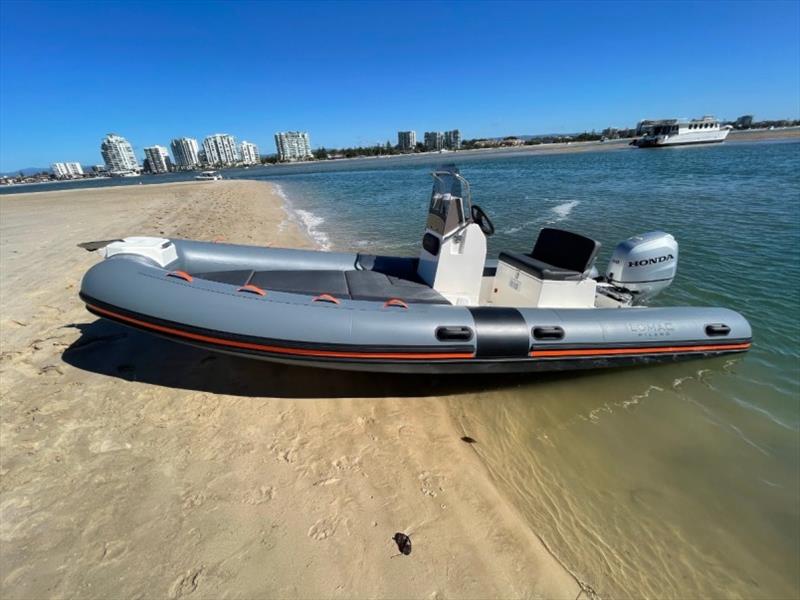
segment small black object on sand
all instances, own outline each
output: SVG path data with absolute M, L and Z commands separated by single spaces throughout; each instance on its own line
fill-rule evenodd
M 405 555 L 410 555 L 412 548 L 411 540 L 409 536 L 403 533 L 398 532 L 392 538 L 396 543 L 398 547 L 399 552 Z
M 91 252 L 101 249 L 114 242 L 119 242 L 124 240 L 120 239 L 113 239 L 111 240 L 103 240 L 86 242 L 77 244 L 79 245 L 77 246 Z
M 478 442 L 473 438 L 469 436 L 464 436 L 460 438 L 461 440 L 462 441 L 469 444 L 474 444 Z

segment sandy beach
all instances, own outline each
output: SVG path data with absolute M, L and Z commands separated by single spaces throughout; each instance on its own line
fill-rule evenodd
M 140 234 L 298 247 L 312 243 L 290 217 L 270 183 L 246 181 L 220 181 L 15 194 L 0 198 L 0 478 L 0 595 L 4 598 L 252 598 L 256 597 L 523 598 L 576 598 L 589 596 L 494 487 L 481 461 L 448 411 L 447 399 L 459 392 L 451 381 L 315 371 L 210 354 L 100 321 L 86 311 L 77 296 L 81 275 L 100 258 L 75 247 L 80 242 Z M 410 556 L 399 555 L 391 539 L 395 532 L 409 533 L 414 547 Z

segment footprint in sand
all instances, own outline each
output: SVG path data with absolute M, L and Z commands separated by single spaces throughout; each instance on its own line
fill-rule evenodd
M 184 499 L 182 505 L 184 509 L 188 509 L 197 507 L 202 506 L 206 499 L 206 495 L 200 491 L 196 493 L 187 495 Z
M 436 497 L 439 492 L 444 492 L 443 484 L 445 477 L 425 471 L 417 475 L 421 485 L 420 490 L 424 495 Z
M 193 593 L 198 587 L 200 576 L 203 570 L 202 566 L 199 568 L 188 570 L 185 575 L 179 576 L 174 582 L 170 588 L 167 596 L 172 600 L 176 600 L 181 597 Z
M 308 536 L 317 540 L 322 540 L 334 535 L 338 526 L 338 520 L 331 518 L 325 518 L 317 521 L 308 531 Z
M 127 550 L 127 542 L 120 540 L 113 540 L 104 544 L 101 557 L 101 561 L 112 561 L 122 556 Z
M 59 367 L 55 365 L 46 365 L 39 370 L 39 375 L 46 375 L 44 374 L 53 375 L 63 375 L 63 371 Z
M 242 503 L 252 505 L 258 505 L 263 504 L 271 500 L 275 497 L 275 488 L 271 486 L 262 486 L 256 490 L 251 490 L 245 494 L 242 500 Z
M 115 441 L 111 439 L 103 439 L 98 441 L 95 441 L 89 445 L 89 451 L 95 454 L 101 454 L 124 450 L 130 450 L 133 446 L 129 443 L 123 443 Z

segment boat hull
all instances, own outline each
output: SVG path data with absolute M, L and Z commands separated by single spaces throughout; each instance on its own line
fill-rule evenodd
M 729 130 L 723 128 L 722 130 L 704 133 L 698 132 L 697 133 L 691 132 L 674 135 L 646 136 L 637 140 L 635 145 L 642 148 L 677 146 L 703 144 L 711 144 L 724 142 L 728 135 Z
M 453 306 L 422 295 L 419 302 L 394 298 L 364 299 L 353 288 L 336 294 L 256 287 L 204 278 L 203 273 L 237 273 L 240 266 L 256 267 L 264 280 L 278 282 L 278 268 L 294 268 L 320 282 L 359 279 L 352 274 L 370 275 L 387 264 L 406 267 L 410 259 L 214 244 L 174 240 L 178 258 L 164 268 L 141 256 L 117 255 L 93 266 L 84 277 L 80 295 L 90 312 L 100 317 L 165 338 L 219 352 L 278 362 L 325 368 L 381 372 L 420 373 L 495 373 L 555 371 L 650 364 L 742 352 L 750 348 L 751 328 L 739 313 L 721 308 L 537 309 L 533 308 Z M 416 292 L 392 273 L 393 290 Z
M 694 342 L 665 346 L 661 343 L 611 344 L 589 344 L 584 346 L 554 345 L 544 348 L 533 347 L 523 356 L 480 357 L 471 351 L 458 347 L 447 353 L 431 348 L 388 347 L 384 348 L 366 347 L 353 345 L 333 350 L 330 346 L 311 345 L 298 348 L 283 341 L 249 338 L 244 342 L 240 336 L 232 337 L 225 332 L 199 331 L 181 324 L 170 324 L 140 315 L 134 316 L 124 311 L 100 308 L 96 300 L 84 298 L 89 312 L 120 324 L 184 344 L 226 354 L 293 365 L 329 369 L 376 372 L 441 374 L 494 373 L 516 373 L 598 369 L 658 364 L 744 352 L 750 348 L 750 339 L 728 340 L 723 343 Z

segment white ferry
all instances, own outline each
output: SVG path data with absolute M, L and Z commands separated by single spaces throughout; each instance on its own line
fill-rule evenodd
M 223 178 L 221 174 L 215 171 L 203 171 L 198 175 L 193 178 L 196 180 L 207 181 L 222 180 Z
M 137 177 L 141 175 L 138 171 L 130 170 L 119 170 L 117 171 L 113 171 L 109 172 L 109 177 Z
M 704 116 L 699 119 L 681 119 L 649 120 L 641 121 L 637 126 L 637 138 L 631 144 L 641 147 L 653 147 L 703 143 L 716 143 L 723 142 L 732 128 L 728 125 L 723 125 L 712 116 Z

